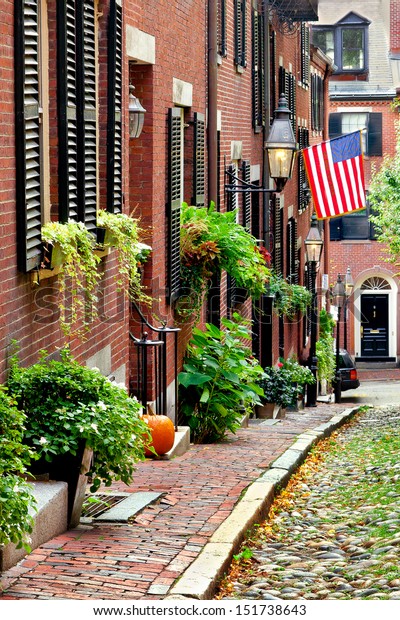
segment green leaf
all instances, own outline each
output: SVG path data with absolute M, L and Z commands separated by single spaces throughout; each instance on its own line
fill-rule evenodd
M 209 399 L 210 393 L 209 389 L 206 386 L 206 389 L 205 387 L 201 396 L 200 401 L 202 403 L 207 403 Z
M 178 376 L 179 383 L 185 387 L 193 386 L 197 385 L 201 385 L 211 380 L 212 378 L 211 376 L 198 373 L 189 373 L 181 372 Z

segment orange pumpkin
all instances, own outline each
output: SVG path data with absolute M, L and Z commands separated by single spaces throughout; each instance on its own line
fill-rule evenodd
M 175 436 L 175 428 L 173 422 L 165 415 L 154 415 L 145 414 L 142 419 L 148 424 L 152 439 L 151 443 L 147 446 L 154 448 L 155 452 L 160 456 L 165 454 L 173 447 Z M 145 446 L 145 456 L 154 456 L 154 453 Z

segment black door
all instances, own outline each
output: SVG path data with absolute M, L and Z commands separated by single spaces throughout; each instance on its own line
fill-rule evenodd
M 363 294 L 361 297 L 361 355 L 367 357 L 387 357 L 389 352 L 388 329 L 388 294 Z

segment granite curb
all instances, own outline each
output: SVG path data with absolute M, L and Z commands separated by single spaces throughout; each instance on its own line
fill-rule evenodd
M 165 598 L 174 599 L 211 600 L 218 584 L 231 563 L 233 555 L 237 552 L 248 531 L 252 526 L 265 518 L 277 492 L 286 485 L 291 476 L 301 464 L 314 444 L 329 436 L 338 428 L 352 417 L 361 407 L 356 406 L 334 415 L 328 422 L 299 434 L 292 445 L 283 454 L 279 456 L 261 476 L 248 486 L 242 497 L 230 514 L 214 533 L 200 554 L 184 572 Z

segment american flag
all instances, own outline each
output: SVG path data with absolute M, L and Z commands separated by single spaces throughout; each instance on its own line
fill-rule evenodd
M 356 131 L 302 150 L 310 188 L 314 202 L 317 218 L 322 219 L 345 215 L 366 207 L 363 159 L 361 141 L 361 131 Z

